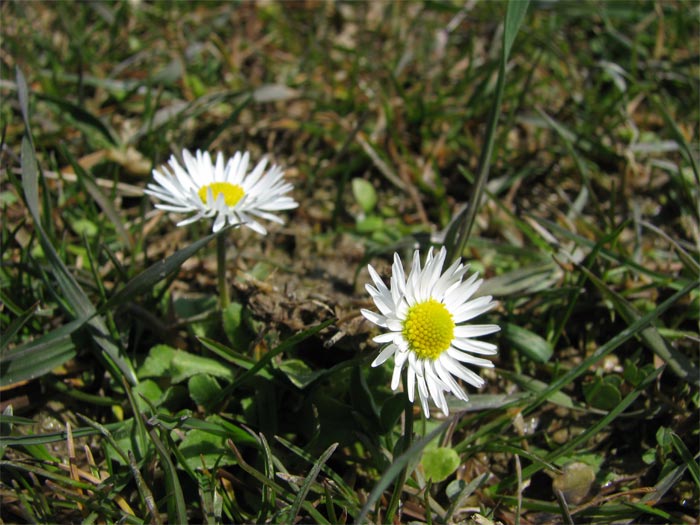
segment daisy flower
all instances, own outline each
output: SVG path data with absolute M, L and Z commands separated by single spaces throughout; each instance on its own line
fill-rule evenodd
M 372 266 L 367 266 L 373 283 L 365 286 L 380 313 L 365 309 L 361 313 L 366 319 L 388 331 L 373 338 L 376 343 L 387 344 L 372 363 L 375 368 L 394 356 L 394 367 L 391 386 L 394 391 L 398 388 L 402 370 L 407 363 L 407 394 L 412 403 L 416 386 L 425 417 L 430 417 L 428 402 L 431 398 L 446 416 L 449 412 L 444 392 L 450 392 L 463 401 L 469 399 L 456 377 L 479 389 L 486 382 L 465 364 L 480 367 L 494 367 L 492 362 L 477 355 L 493 355 L 497 353 L 497 345 L 473 339 L 499 331 L 499 326 L 492 324 L 464 324 L 495 307 L 497 303 L 489 295 L 470 300 L 482 283 L 476 273 L 462 281 L 469 268 L 457 260 L 442 273 L 447 251 L 443 246 L 435 257 L 431 248 L 421 269 L 419 250 L 415 250 L 410 271 L 406 278 L 399 255 L 395 253 L 389 288 Z
M 197 150 L 194 156 L 186 149 L 182 153 L 183 167 L 173 155 L 167 165 L 153 171 L 154 183 L 149 184 L 144 192 L 164 202 L 154 205 L 159 209 L 179 213 L 194 213 L 178 223 L 179 227 L 201 219 L 214 217 L 213 231 L 217 232 L 227 224 L 233 225 L 242 224 L 263 235 L 267 233 L 266 228 L 256 219 L 263 219 L 283 224 L 283 220 L 273 212 L 295 208 L 299 205 L 287 194 L 292 188 L 292 184 L 284 181 L 282 169 L 274 164 L 266 172 L 267 160 L 263 159 L 248 173 L 250 157 L 248 152 L 238 152 L 225 162 L 222 154 L 218 153 L 214 164 L 209 153 Z

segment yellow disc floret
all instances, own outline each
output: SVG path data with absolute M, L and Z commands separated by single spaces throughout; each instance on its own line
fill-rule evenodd
M 416 304 L 409 309 L 403 325 L 402 334 L 409 344 L 410 349 L 421 359 L 435 359 L 448 349 L 453 338 L 455 325 L 451 314 L 443 304 L 433 299 Z
M 244 195 L 245 193 L 242 187 L 236 184 L 232 184 L 227 182 L 214 182 L 200 188 L 198 194 L 203 203 L 207 204 L 207 197 L 208 189 L 211 188 L 214 200 L 216 201 L 219 195 L 223 194 L 225 203 L 228 207 L 232 207 L 236 205 Z

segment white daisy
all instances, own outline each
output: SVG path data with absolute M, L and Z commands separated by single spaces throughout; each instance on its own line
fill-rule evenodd
M 146 193 L 164 202 L 154 205 L 159 209 L 179 213 L 195 213 L 176 224 L 180 226 L 192 223 L 200 219 L 215 217 L 212 231 L 217 232 L 227 224 L 243 224 L 264 236 L 268 231 L 256 218 L 260 218 L 283 224 L 283 220 L 273 212 L 297 208 L 297 202 L 285 194 L 292 189 L 292 185 L 284 181 L 282 168 L 272 165 L 266 173 L 267 159 L 262 159 L 248 175 L 249 153 L 238 152 L 225 163 L 223 155 L 219 152 L 214 165 L 208 152 L 197 151 L 194 157 L 186 148 L 182 154 L 184 168 L 173 155 L 169 160 L 168 166 L 153 170 L 154 183 L 147 185 Z
M 467 401 L 468 397 L 455 378 L 459 378 L 479 389 L 485 382 L 478 374 L 466 367 L 462 363 L 479 367 L 494 367 L 491 361 L 474 355 L 493 355 L 497 353 L 496 345 L 472 339 L 499 331 L 499 326 L 492 324 L 463 324 L 493 308 L 498 304 L 489 295 L 470 300 L 482 283 L 476 273 L 461 281 L 469 268 L 457 260 L 442 273 L 447 251 L 443 246 L 435 257 L 431 247 L 422 270 L 418 249 L 414 253 L 411 270 L 406 278 L 399 255 L 395 253 L 389 289 L 371 265 L 367 267 L 374 285 L 368 283 L 366 287 L 380 313 L 362 309 L 364 318 L 389 331 L 373 338 L 376 343 L 387 343 L 372 364 L 375 368 L 394 356 L 394 367 L 391 386 L 394 391 L 398 388 L 403 367 L 407 362 L 407 396 L 413 402 L 416 383 L 424 414 L 429 417 L 428 400 L 432 400 L 447 416 L 449 412 L 444 392 L 452 392 L 457 398 Z

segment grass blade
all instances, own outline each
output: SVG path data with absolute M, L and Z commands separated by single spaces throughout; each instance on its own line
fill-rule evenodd
M 103 319 L 95 316 L 96 312 L 95 308 L 56 252 L 41 224 L 39 208 L 39 202 L 38 181 L 39 177 L 37 161 L 30 140 L 25 136 L 22 142 L 22 183 L 28 208 L 33 218 L 41 245 L 48 260 L 53 274 L 57 281 L 68 303 L 73 310 L 73 314 L 81 318 L 89 318 L 88 325 L 92 338 L 108 357 L 107 367 L 112 369 L 114 364 L 132 385 L 138 382 L 132 365 L 113 342 Z M 103 358 L 102 352 L 98 352 L 98 358 Z
M 402 471 L 414 457 L 415 457 L 437 436 L 448 428 L 461 414 L 458 414 L 445 421 L 428 434 L 419 440 L 414 442 L 411 447 L 399 456 L 386 471 L 374 487 L 355 522 L 358 524 L 363 524 L 369 512 L 395 478 L 400 475 Z
M 149 429 L 149 434 L 158 454 L 163 468 L 166 485 L 169 523 L 188 523 L 186 505 L 182 488 L 179 480 L 177 471 L 170 457 L 168 450 L 158 436 L 154 429 Z
M 232 383 L 222 390 L 216 398 L 212 401 L 212 405 L 217 405 L 229 397 L 234 390 L 242 385 L 251 378 L 261 369 L 271 362 L 276 356 L 319 332 L 334 322 L 336 319 L 330 319 L 320 324 L 291 336 L 275 348 L 268 352 L 253 366 L 245 372 Z
M 102 191 L 93 179 L 77 161 L 67 148 L 63 147 L 61 149 L 63 154 L 69 161 L 78 179 L 85 187 L 90 196 L 95 200 L 102 210 L 112 223 L 123 245 L 133 248 L 134 244 L 134 240 L 126 230 L 119 214 L 113 203 Z
M 339 443 L 334 443 L 329 447 L 328 447 L 312 467 L 309 473 L 306 477 L 288 513 L 288 519 L 291 524 L 295 522 L 299 511 L 310 489 L 313 482 L 314 482 L 323 466 L 330 457 L 337 447 Z
M 37 302 L 19 314 L 0 334 L 0 352 L 4 352 L 9 343 L 12 339 L 31 318 L 34 314 L 40 302 Z
M 525 15 L 529 4 L 529 0 L 512 0 L 507 3 L 505 18 L 503 40 L 495 98 L 489 117 L 487 125 L 486 138 L 479 160 L 476 181 L 468 205 L 449 229 L 446 236 L 446 243 L 448 251 L 447 259 L 448 263 L 461 256 L 470 235 L 480 201 L 486 185 L 493 151 L 505 83 L 506 65 L 513 42 Z
M 697 487 L 700 488 L 700 467 L 697 462 L 697 461 L 692 455 L 683 441 L 675 432 L 671 432 L 671 437 L 672 445 L 687 467 Z
M 4 386 L 26 380 L 30 380 L 42 376 L 76 356 L 76 350 L 71 337 L 72 333 L 85 325 L 87 318 L 77 319 L 50 332 L 36 339 L 4 352 L 0 356 L 0 384 Z
M 167 258 L 152 265 L 131 280 L 115 293 L 110 298 L 99 310 L 104 311 L 109 310 L 130 300 L 141 293 L 152 290 L 154 285 L 179 269 L 182 264 L 213 239 L 227 231 L 234 226 L 229 226 L 196 241 L 190 245 L 176 252 Z
M 660 358 L 668 364 L 670 370 L 683 380 L 700 387 L 700 369 L 689 359 L 665 340 L 652 324 L 639 330 L 639 335 L 644 343 Z M 616 310 L 625 321 L 630 324 L 638 320 L 642 316 L 623 297 L 613 290 L 606 286 L 604 282 L 584 267 L 579 269 L 587 276 L 606 298 L 612 302 Z

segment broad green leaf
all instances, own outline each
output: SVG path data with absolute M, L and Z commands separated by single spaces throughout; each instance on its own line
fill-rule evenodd
M 173 383 L 178 383 L 198 374 L 208 374 L 215 377 L 219 377 L 231 381 L 235 378 L 232 369 L 225 365 L 214 359 L 191 354 L 182 350 L 178 350 L 174 354 L 171 361 L 169 371 Z
M 220 392 L 221 388 L 215 378 L 207 374 L 198 374 L 189 378 L 188 383 L 188 390 L 193 401 L 197 404 L 207 408 Z
M 151 348 L 148 355 L 143 363 L 138 369 L 138 378 L 145 378 L 152 377 L 159 378 L 165 376 L 170 368 L 171 362 L 174 355 L 177 350 L 165 344 L 160 344 Z
M 288 359 L 281 362 L 277 367 L 296 387 L 301 389 L 305 388 L 323 374 L 323 371 L 313 371 L 306 363 L 299 359 Z
M 313 327 L 298 333 L 288 338 L 279 345 L 264 355 L 261 359 L 245 372 L 238 377 L 233 383 L 224 388 L 214 404 L 218 404 L 222 400 L 228 396 L 236 389 L 255 376 L 258 372 L 272 361 L 274 357 L 291 348 L 303 341 L 319 332 L 334 322 L 336 319 L 329 319 Z
M 133 389 L 135 401 L 141 411 L 145 412 L 149 407 L 149 403 L 154 406 L 158 406 L 159 403 L 163 395 L 163 391 L 157 383 L 151 379 L 147 379 L 138 383 Z
M 227 437 L 211 433 L 204 430 L 194 429 L 187 432 L 186 436 L 179 445 L 179 449 L 183 456 L 189 468 L 193 470 L 200 470 L 203 468 L 211 469 L 236 464 L 236 458 L 232 453 L 230 448 L 226 446 Z
M 371 183 L 364 179 L 360 178 L 352 178 L 352 191 L 355 199 L 366 215 L 367 214 L 371 213 L 374 209 L 377 203 L 377 194 Z
M 550 343 L 535 333 L 511 323 L 502 323 L 502 336 L 507 343 L 519 352 L 535 362 L 544 363 L 550 359 L 553 353 L 553 349 Z
M 553 488 L 561 491 L 568 503 L 577 504 L 585 498 L 595 480 L 596 475 L 594 469 L 589 465 L 580 461 L 575 461 L 567 464 L 563 467 L 561 474 L 556 475 L 552 482 Z
M 453 473 L 457 469 L 460 464 L 460 459 L 458 454 L 454 449 L 447 447 L 440 447 L 424 451 L 422 459 L 422 464 L 426 478 L 430 479 L 434 482 L 441 482 Z
M 595 377 L 593 381 L 583 385 L 583 391 L 586 402 L 596 408 L 603 410 L 611 410 L 618 405 L 622 398 L 621 392 L 617 386 L 611 382 L 605 380 L 608 378 Z
M 224 332 L 232 346 L 237 350 L 242 351 L 246 349 L 250 341 L 250 337 L 243 322 L 243 305 L 236 302 L 231 302 L 222 312 L 222 319 Z

